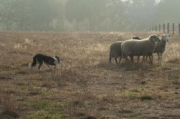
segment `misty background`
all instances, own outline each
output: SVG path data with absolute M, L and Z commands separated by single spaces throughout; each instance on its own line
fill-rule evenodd
M 166 23 L 174 23 L 177 25 L 180 21 L 180 0 L 0 0 L 0 30 L 5 30 L 28 31 L 52 31 L 71 32 L 76 31 L 80 32 L 82 31 L 97 32 L 102 31 L 106 32 L 123 31 L 144 31 L 150 28 L 155 25 Z

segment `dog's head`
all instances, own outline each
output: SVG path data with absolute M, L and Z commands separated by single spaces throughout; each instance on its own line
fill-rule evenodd
M 57 56 L 54 57 L 56 58 L 58 63 L 62 62 L 61 61 L 61 59 Z

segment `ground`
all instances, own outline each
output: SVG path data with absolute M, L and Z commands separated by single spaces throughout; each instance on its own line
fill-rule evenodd
M 5 117 L 19 117 L 22 119 L 180 119 L 180 63 L 180 37 L 176 35 L 172 36 L 163 55 L 163 66 L 158 66 L 157 56 L 154 53 L 154 63 L 152 66 L 148 63 L 131 63 L 129 62 L 116 65 L 113 59 L 111 65 L 108 61 L 109 55 L 109 47 L 112 42 L 119 40 L 126 40 L 135 35 L 142 38 L 147 37 L 153 33 L 58 33 L 36 32 L 0 32 L 0 85 L 0 118 Z M 32 58 L 37 53 L 41 53 L 52 56 L 57 55 L 63 60 L 57 67 L 57 69 L 50 68 L 44 64 L 39 72 L 36 66 L 32 69 L 28 69 L 28 63 L 32 62 Z

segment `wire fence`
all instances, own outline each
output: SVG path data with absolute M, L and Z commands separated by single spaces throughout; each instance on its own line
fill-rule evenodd
M 159 32 L 171 34 L 175 35 L 176 34 L 180 35 L 180 24 L 170 23 L 172 24 L 168 23 L 166 24 L 159 24 L 152 27 L 147 31 L 150 32 Z

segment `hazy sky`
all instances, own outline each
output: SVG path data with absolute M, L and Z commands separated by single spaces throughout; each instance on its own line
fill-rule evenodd
M 156 0 L 157 3 L 161 1 L 162 0 Z M 127 0 L 121 0 L 124 1 L 129 1 Z

